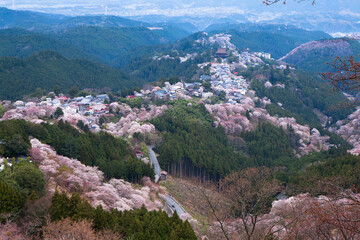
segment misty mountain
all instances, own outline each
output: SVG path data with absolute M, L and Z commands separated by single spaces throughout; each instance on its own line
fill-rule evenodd
M 71 1 L 67 0 L 63 1 L 59 5 L 57 2 L 41 0 L 35 4 L 29 0 L 20 0 L 13 6 L 9 3 L 5 3 L 1 6 L 9 7 L 15 7 L 19 9 L 33 10 L 51 13 L 59 13 L 69 15 L 103 15 L 105 14 L 123 16 L 136 16 L 134 19 L 150 22 L 158 22 L 158 19 L 167 19 L 166 22 L 187 24 L 189 23 L 197 27 L 197 30 L 202 30 L 208 26 L 221 19 L 227 19 L 231 22 L 247 22 L 281 24 L 290 24 L 311 30 L 321 30 L 329 33 L 340 32 L 353 32 L 360 31 L 359 21 L 360 17 L 358 13 L 360 8 L 360 2 L 351 0 L 317 1 L 315 6 L 311 5 L 311 1 L 304 1 L 300 3 L 297 1 L 287 1 L 287 5 L 277 4 L 269 6 L 264 5 L 261 0 L 246 0 L 242 1 L 232 0 L 217 1 L 213 0 L 206 1 L 204 0 L 179 0 L 175 1 L 155 0 L 146 1 L 138 0 L 125 0 L 120 3 L 113 1 L 104 2 L 100 3 L 95 0 L 86 1 L 82 0 Z M 210 23 L 204 20 L 211 18 Z
M 0 8 L 0 28 L 4 29 L 9 28 L 21 28 L 33 31 L 44 31 L 48 32 L 51 31 L 56 32 L 65 30 L 71 28 L 81 26 L 115 27 L 121 28 L 122 27 L 137 27 L 144 26 L 146 27 L 151 25 L 145 23 L 124 18 L 115 16 L 85 16 L 71 17 L 62 15 L 46 14 L 37 12 L 23 11 L 16 11 L 5 8 Z

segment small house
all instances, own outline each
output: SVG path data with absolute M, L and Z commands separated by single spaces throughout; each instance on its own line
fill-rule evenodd
M 160 176 L 160 181 L 166 181 L 167 179 L 167 172 L 165 171 L 161 171 Z

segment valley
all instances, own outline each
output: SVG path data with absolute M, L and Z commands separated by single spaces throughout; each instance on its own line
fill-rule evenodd
M 170 22 L 141 21 L 145 16 L 134 20 L 113 16 L 65 16 L 1 9 L 0 16 L 7 16 L 0 24 L 0 116 L 0 239 L 56 239 L 57 229 L 77 237 L 75 228 L 80 226 L 90 239 L 250 239 L 358 239 L 359 193 L 360 111 L 358 90 L 338 91 L 318 74 L 332 70 L 325 63 L 336 57 L 354 56 L 360 53 L 357 39 L 334 38 L 327 33 L 276 23 L 232 23 L 217 21 L 202 31 L 191 33 L 189 25 Z M 332 219 L 343 217 L 341 223 Z

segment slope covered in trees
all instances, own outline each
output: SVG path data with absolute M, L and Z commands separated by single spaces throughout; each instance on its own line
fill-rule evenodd
M 247 151 L 253 160 L 256 166 L 264 166 L 271 167 L 276 165 L 275 161 L 284 158 L 294 158 L 294 155 L 292 147 L 296 147 L 291 145 L 291 141 L 289 135 L 286 134 L 282 128 L 278 128 L 274 126 L 269 123 L 262 123 L 253 131 L 243 133 L 243 138 L 246 142 Z
M 237 48 L 242 49 L 248 48 L 252 51 L 260 51 L 271 53 L 273 58 L 277 59 L 283 56 L 299 45 L 310 41 L 331 38 L 331 36 L 323 32 L 318 32 L 308 31 L 291 26 L 277 25 L 246 24 L 245 24 L 220 24 L 211 26 L 206 30 L 212 34 L 217 33 L 226 33 L 231 35 L 231 41 Z
M 286 70 L 275 70 L 271 69 L 261 73 L 269 76 L 269 81 L 274 84 L 278 83 L 285 84 L 286 88 L 276 87 L 265 88 L 264 83 L 256 79 L 252 79 L 251 86 L 256 92 L 257 96 L 261 97 L 268 97 L 273 104 L 281 103 L 282 107 L 268 104 L 267 109 L 271 115 L 277 115 L 281 117 L 295 117 L 300 124 L 309 124 L 311 127 L 322 128 L 318 117 L 313 111 L 313 109 L 317 109 L 326 115 L 332 118 L 332 123 L 345 118 L 352 112 L 351 108 L 342 109 L 341 104 L 349 104 L 350 106 L 348 99 L 342 94 L 338 92 L 334 92 L 329 84 L 318 77 L 302 71 L 297 71 L 293 74 L 287 73 Z M 260 73 L 255 71 L 254 73 Z
M 78 26 L 85 26 L 90 25 L 108 27 L 133 27 L 146 25 L 145 23 L 124 18 L 120 17 L 112 16 L 85 16 L 71 17 L 63 15 L 49 14 L 42 13 L 38 12 L 26 11 L 13 10 L 5 8 L 0 8 L 0 28 L 11 28 L 18 27 L 38 31 L 57 31 Z
M 300 44 L 315 40 L 326 39 L 332 38 L 329 34 L 321 31 L 309 31 L 304 29 L 289 25 L 271 24 L 263 24 L 247 23 L 235 24 L 223 23 L 225 24 L 219 23 L 221 24 L 213 24 L 206 28 L 206 32 L 215 32 L 230 30 L 234 30 L 238 32 L 264 32 L 281 35 L 287 37 L 294 39 L 298 44 Z
M 221 126 L 214 128 L 212 125 L 213 120 L 203 105 L 189 105 L 184 101 L 179 101 L 174 104 L 173 108 L 169 110 L 162 116 L 151 121 L 158 130 L 164 133 L 164 142 L 158 149 L 160 156 L 159 158 L 161 167 L 173 175 L 182 177 L 187 176 L 204 178 L 216 180 L 244 164 L 244 157 L 234 152 L 232 148 L 228 145 L 226 134 Z
M 37 52 L 45 50 L 53 50 L 58 52 L 62 55 L 68 58 L 84 58 L 90 60 L 97 61 L 101 61 L 94 56 L 64 42 L 55 39 L 46 34 L 42 33 L 33 32 L 17 28 L 8 29 L 0 30 L 0 56 L 12 56 L 16 57 L 23 58 L 27 57 Z
M 5 143 L 0 146 L 0 155 L 6 155 L 10 157 L 18 156 L 20 154 L 26 154 L 30 147 L 29 136 L 37 138 L 41 141 L 51 146 L 61 155 L 72 158 L 76 158 L 84 164 L 90 166 L 98 166 L 101 171 L 109 178 L 120 178 L 134 182 L 139 182 L 144 175 L 153 178 L 154 174 L 152 168 L 137 158 L 124 140 L 116 138 L 109 134 L 103 132 L 96 134 L 90 132 L 84 133 L 79 132 L 68 124 L 61 121 L 57 124 L 43 124 L 37 125 L 21 120 L 0 121 L 0 139 Z
M 110 87 L 115 91 L 126 87 L 129 88 L 143 84 L 143 82 L 132 79 L 121 71 L 101 64 L 95 63 L 85 60 L 76 59 L 74 60 L 66 58 L 54 51 L 45 51 L 32 55 L 25 59 L 21 59 L 10 57 L 4 57 L 0 59 L 0 98 L 3 99 L 13 100 L 21 98 L 25 95 L 32 93 L 37 88 L 52 90 L 56 85 L 60 87 L 61 91 L 66 93 L 72 86 L 76 86 L 81 89 L 86 88 L 97 88 Z
M 328 154 L 314 154 L 313 158 L 309 155 L 308 159 L 312 159 L 312 164 L 308 164 L 303 171 L 297 171 L 296 174 L 290 175 L 288 185 L 292 193 L 309 192 L 317 195 L 320 194 L 325 194 L 330 191 L 327 187 L 331 189 L 334 188 L 331 184 L 347 189 L 353 189 L 358 192 L 360 182 L 358 175 L 360 168 L 360 160 L 358 156 L 354 156 L 343 152 L 342 153 Z M 324 183 L 330 184 L 328 186 Z M 338 189 L 332 189 L 335 191 Z
M 290 52 L 281 58 L 281 60 L 292 65 L 299 67 L 308 71 L 319 73 L 320 72 L 326 72 L 334 70 L 326 63 L 331 63 L 337 57 L 347 57 L 353 55 L 357 59 L 360 52 L 360 45 L 358 41 L 349 39 L 331 39 L 329 40 L 315 41 L 304 44 L 294 49 Z
M 55 38 L 92 55 L 96 56 L 105 62 L 116 65 L 124 65 L 128 60 L 132 58 L 133 51 L 142 46 L 151 46 L 153 45 L 170 43 L 183 37 L 187 36 L 187 32 L 165 26 L 163 29 L 159 29 L 151 30 L 145 27 L 106 28 L 102 27 L 86 26 L 79 26 L 54 35 Z
M 192 78 L 196 74 L 199 69 L 198 64 L 211 61 L 217 48 L 215 46 L 205 45 L 197 41 L 207 36 L 206 34 L 199 32 L 177 41 L 173 44 L 161 45 L 145 48 L 141 48 L 134 52 L 135 57 L 126 65 L 121 67 L 122 70 L 131 74 L 132 76 L 150 81 L 155 81 L 164 78 L 169 78 L 175 76 L 183 77 L 188 80 Z M 194 54 L 192 58 L 184 62 L 180 62 L 179 56 L 184 56 L 187 54 Z M 169 55 L 167 58 L 153 60 L 154 56 L 160 57 Z

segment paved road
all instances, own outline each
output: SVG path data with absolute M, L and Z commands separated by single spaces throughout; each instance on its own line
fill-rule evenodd
M 154 151 L 153 150 L 153 146 L 148 146 L 150 157 L 151 162 L 154 169 L 155 175 L 155 183 L 157 183 L 160 177 L 161 169 L 156 156 Z
M 166 194 L 165 196 L 164 194 L 164 199 L 166 203 L 172 211 L 176 211 L 179 216 L 185 213 L 187 213 L 186 212 L 182 206 L 171 196 Z M 152 165 L 154 169 L 155 175 L 155 183 L 157 183 L 160 177 L 161 169 L 154 151 L 153 150 L 153 146 L 148 145 L 150 146 L 148 146 L 150 158 Z
M 174 211 L 176 210 L 176 211 L 179 216 L 186 213 L 186 212 L 183 208 L 173 197 L 169 195 L 165 195 L 164 199 L 167 205 Z

